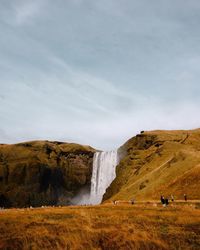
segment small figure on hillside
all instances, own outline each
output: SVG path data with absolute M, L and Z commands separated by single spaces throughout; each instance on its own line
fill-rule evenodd
M 174 197 L 175 196 L 171 195 L 171 201 L 174 202 Z
M 165 199 L 163 195 L 162 194 L 160 199 L 162 204 L 164 205 L 165 203 Z
M 133 205 L 135 203 L 134 199 L 131 199 L 131 204 Z
M 188 195 L 184 194 L 184 200 L 187 201 L 187 196 Z

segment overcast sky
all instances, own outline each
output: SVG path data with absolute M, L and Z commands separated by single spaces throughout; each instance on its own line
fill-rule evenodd
M 200 0 L 66 0 L 0 0 L 0 143 L 13 143 L 21 141 L 40 139 L 57 140 L 87 144 L 99 149 L 108 150 L 116 148 L 122 144 L 129 138 L 142 130 L 165 129 L 190 129 L 200 127 Z

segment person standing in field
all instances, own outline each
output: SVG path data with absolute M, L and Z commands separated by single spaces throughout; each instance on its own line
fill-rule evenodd
M 163 195 L 162 194 L 160 199 L 162 204 L 164 205 L 165 204 L 165 200 Z
M 169 199 L 167 198 L 165 198 L 165 205 L 168 206 L 169 204 Z
M 187 196 L 188 195 L 184 194 L 184 200 L 187 201 Z
M 174 197 L 175 196 L 171 195 L 171 201 L 174 202 Z

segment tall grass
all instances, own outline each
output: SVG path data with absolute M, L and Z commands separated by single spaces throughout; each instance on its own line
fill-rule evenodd
M 148 206 L 126 205 L 128 204 L 114 206 L 107 204 L 99 206 L 66 207 L 54 208 L 20 209 L 0 210 L 0 249 L 59 249 L 82 249 L 86 250 L 95 249 L 109 249 L 113 250 L 122 249 L 181 249 L 200 249 L 200 210 L 192 207 L 184 207 L 180 206 L 167 208 Z

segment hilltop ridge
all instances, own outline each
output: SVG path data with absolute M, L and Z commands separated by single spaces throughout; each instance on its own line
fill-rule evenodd
M 104 196 L 104 201 L 111 199 L 130 199 L 134 198 L 138 200 L 144 200 L 159 199 L 161 194 L 170 197 L 172 194 L 177 199 L 182 199 L 185 192 L 190 199 L 200 199 L 199 189 L 200 187 L 200 129 L 196 129 L 194 130 L 168 130 L 142 131 L 141 133 L 130 139 L 119 149 L 119 153 L 121 160 L 116 169 L 116 178 L 106 192 Z

